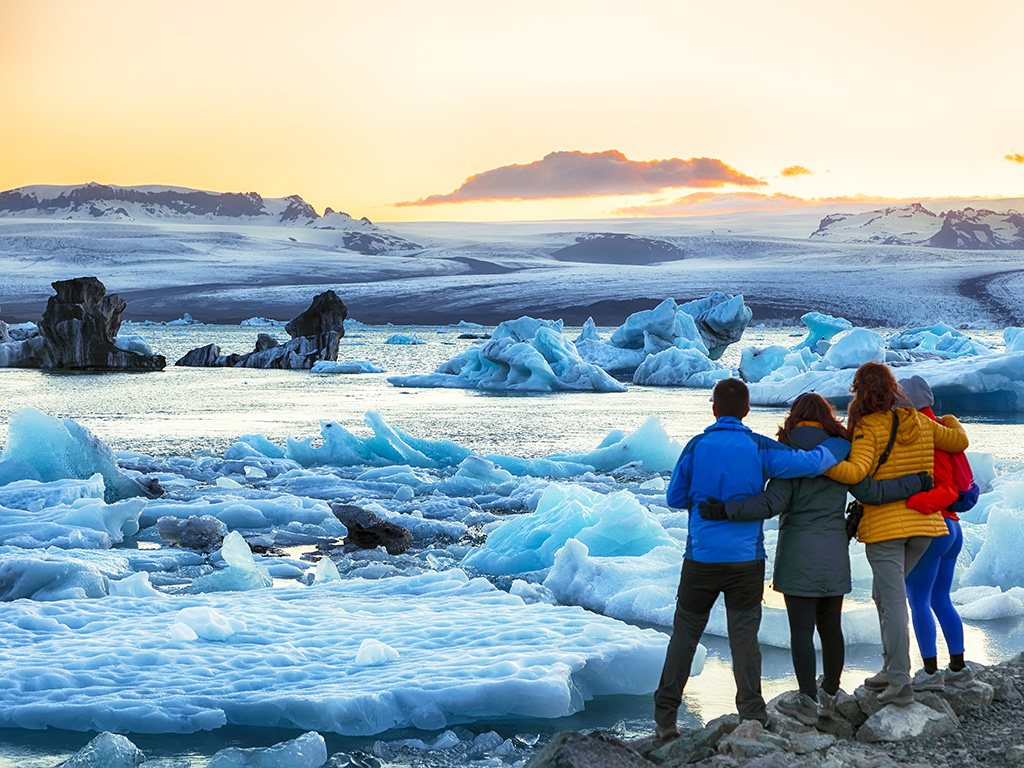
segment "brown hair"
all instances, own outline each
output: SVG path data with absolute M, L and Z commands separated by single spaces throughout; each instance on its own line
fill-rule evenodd
M 715 410 L 719 417 L 726 416 L 742 419 L 749 410 L 749 390 L 741 380 L 729 378 L 720 381 L 714 386 L 712 399 Z
M 904 396 L 901 388 L 888 367 L 880 363 L 870 362 L 861 365 L 856 372 L 850 390 L 854 395 L 848 409 L 848 419 L 851 432 L 862 418 L 870 413 L 891 411 Z
M 838 420 L 831 404 L 818 394 L 814 393 L 806 393 L 801 395 L 795 400 L 787 417 L 779 429 L 777 435 L 778 441 L 789 446 L 790 431 L 801 421 L 811 421 L 819 423 L 827 434 L 834 437 L 848 438 L 848 432 L 845 426 Z

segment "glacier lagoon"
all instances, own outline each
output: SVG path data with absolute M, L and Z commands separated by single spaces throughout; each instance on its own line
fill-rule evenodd
M 162 459 L 222 456 L 242 434 L 260 434 L 281 446 L 290 438 L 318 438 L 321 420 L 330 420 L 363 435 L 365 412 L 377 412 L 387 424 L 425 441 L 450 440 L 480 455 L 499 454 L 530 458 L 592 451 L 613 430 L 631 433 L 655 415 L 670 437 L 682 443 L 711 420 L 708 390 L 631 386 L 626 393 L 566 393 L 538 396 L 494 396 L 466 390 L 408 389 L 387 385 L 388 375 L 426 373 L 476 342 L 457 338 L 464 328 L 353 327 L 343 340 L 339 360 L 369 360 L 384 373 L 320 376 L 306 372 L 171 368 L 159 374 L 62 374 L 4 369 L 5 399 L 0 405 L 0 444 L 6 444 L 9 416 L 27 406 L 54 416 L 75 418 L 115 450 Z M 469 717 L 465 723 L 435 728 L 425 719 L 421 728 L 405 726 L 364 736 L 324 733 L 330 752 L 375 753 L 387 764 L 512 765 L 524 761 L 541 738 L 554 730 L 603 727 L 630 738 L 650 729 L 650 696 L 621 694 L 596 696 L 578 713 L 565 717 Z M 666 599 L 653 596 L 654 607 L 616 605 L 598 590 L 583 595 L 573 588 L 573 574 L 607 579 L 607 584 L 634 586 L 648 576 L 673 590 L 679 562 L 650 556 L 642 573 L 629 560 L 602 562 L 570 547 L 559 566 L 562 578 L 551 581 L 560 602 L 585 606 L 639 627 L 663 628 Z M 147 756 L 184 759 L 199 767 L 224 746 L 268 746 L 300 735 L 301 729 L 230 726 L 173 737 L 130 733 Z M 147 336 L 154 347 L 172 361 L 191 348 L 216 341 L 228 352 L 252 348 L 259 327 L 133 325 L 122 330 Z M 51 766 L 73 753 L 89 740 L 85 732 L 0 729 L 0 764 Z M 708 654 L 703 671 L 687 692 L 687 717 L 705 720 L 733 709 L 727 645 L 720 629 L 707 637 Z M 962 414 L 975 452 L 991 454 L 998 470 L 1008 474 L 1024 462 L 1019 414 Z M 968 622 L 968 656 L 982 662 L 997 661 L 1024 647 L 1021 617 L 1010 610 L 1003 619 Z M 766 589 L 765 692 L 768 698 L 793 686 L 781 603 L 770 589 Z M 850 599 L 848 635 L 861 641 L 850 646 L 844 687 L 853 687 L 860 674 L 874 672 L 879 648 L 870 635 L 870 601 L 863 588 Z M 743 346 L 794 345 L 804 333 L 795 329 L 752 329 L 722 357 L 724 365 L 737 366 Z M 647 473 L 632 480 L 620 477 L 608 485 L 600 475 L 584 481 L 602 492 L 626 490 L 657 509 L 657 473 Z M 754 429 L 773 435 L 784 409 L 756 407 L 747 421 Z M 383 342 L 398 332 L 418 335 L 420 345 L 388 345 Z M 686 525 L 666 510 L 659 514 L 668 532 Z M 278 578 L 281 594 L 296 588 L 294 579 Z M 997 332 L 978 332 L 978 338 L 997 344 Z M 238 593 L 240 605 L 257 593 Z M 231 607 L 233 592 L 219 597 Z M 230 486 L 211 491 L 230 496 Z M 508 590 L 510 579 L 495 579 Z M 1004 602 L 1017 597 L 1002 592 Z

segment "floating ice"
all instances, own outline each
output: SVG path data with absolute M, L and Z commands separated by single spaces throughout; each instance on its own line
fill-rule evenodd
M 378 666 L 399 660 L 400 656 L 399 652 L 385 643 L 366 637 L 359 646 L 354 662 L 357 667 Z
M 913 350 L 917 352 L 926 352 L 948 357 L 958 357 L 987 354 L 992 351 L 988 346 L 968 337 L 961 332 L 943 323 L 939 323 L 933 326 L 915 328 L 892 335 L 887 341 L 888 348 L 896 350 Z
M 432 374 L 388 377 L 388 382 L 396 386 L 447 387 L 502 391 L 536 392 L 581 391 L 623 392 L 627 389 L 597 366 L 584 361 L 574 345 L 562 335 L 562 321 L 549 321 L 523 317 L 517 320 L 504 322 L 495 329 L 490 340 L 481 347 L 471 349 L 443 364 Z
M 398 345 L 418 345 L 423 343 L 416 334 L 408 335 L 398 334 L 394 334 L 384 341 L 383 344 Z
M 325 556 L 320 559 L 314 573 L 314 584 L 321 584 L 333 581 L 340 581 L 341 577 L 338 569 L 335 563 L 330 558 Z
M 50 601 L 80 598 L 99 598 L 108 595 L 108 579 L 95 567 L 83 561 L 44 555 L 9 558 L 5 557 L 0 564 L 0 600 L 5 601 L 24 599 L 39 601 Z
M 224 539 L 220 553 L 228 568 L 200 577 L 193 582 L 192 589 L 200 592 L 253 590 L 271 586 L 273 582 L 272 578 L 266 568 L 255 564 L 250 547 L 237 531 L 232 531 Z M 201 636 L 205 636 L 197 629 Z
M 156 353 L 147 339 L 140 335 L 132 334 L 116 336 L 114 340 L 114 345 L 119 349 L 143 355 L 151 356 Z
M 813 352 L 818 352 L 818 342 L 823 341 L 829 341 L 838 333 L 853 328 L 852 323 L 844 318 L 838 318 L 818 312 L 808 312 L 802 316 L 801 320 L 808 329 L 808 334 L 801 342 L 792 347 L 792 351 L 798 351 L 802 349 L 808 349 Z
M 742 295 L 733 296 L 713 290 L 706 298 L 685 303 L 679 307 L 680 311 L 693 317 L 694 322 L 709 353 L 710 359 L 717 360 L 729 345 L 739 341 L 752 316 L 752 310 L 746 306 Z
M 1009 327 L 1004 330 L 1004 340 L 1006 344 L 1005 351 L 1007 353 L 1024 351 L 1024 328 L 1013 327 Z
M 326 742 L 320 734 L 315 732 L 308 732 L 293 740 L 281 743 L 268 748 L 230 748 L 219 751 L 212 758 L 207 768 L 321 768 L 327 761 L 328 756 Z
M 139 517 L 146 505 L 145 499 L 129 499 L 108 505 L 99 499 L 81 498 L 67 504 L 61 504 L 27 511 L 0 507 L 0 544 L 32 549 L 47 547 L 99 549 L 106 549 L 139 531 Z
M 776 345 L 765 347 L 746 347 L 742 349 L 739 370 L 740 377 L 745 381 L 755 383 L 764 379 L 774 371 L 782 366 L 790 351 L 785 347 Z
M 145 762 L 145 756 L 132 742 L 123 735 L 104 732 L 95 737 L 81 750 L 65 762 L 61 763 L 57 768 L 135 768 Z
M 105 485 L 101 474 L 97 473 L 85 480 L 67 479 L 44 482 L 33 480 L 19 480 L 0 487 L 0 506 L 10 509 L 17 509 L 29 511 L 37 511 L 45 507 L 68 504 L 80 499 L 103 499 L 105 491 Z
M 470 552 L 463 560 L 464 565 L 491 574 L 513 574 L 530 572 L 550 567 L 555 561 L 556 554 L 571 538 L 583 543 L 591 550 L 604 556 L 644 554 L 659 546 L 679 547 L 675 539 L 668 534 L 652 514 L 637 502 L 636 498 L 628 492 L 618 492 L 606 496 L 589 491 L 581 487 L 551 484 L 543 493 L 535 512 L 510 519 L 491 532 L 483 546 Z
M 676 386 L 710 388 L 719 380 L 730 377 L 731 372 L 716 361 L 710 359 L 702 352 L 695 348 L 681 348 L 673 347 L 648 356 L 635 372 L 633 379 L 634 384 L 653 386 Z
M 265 327 L 269 326 L 278 327 L 282 327 L 286 325 L 288 321 L 282 321 L 274 320 L 262 317 L 253 317 L 248 319 L 241 321 L 240 326 L 247 327 Z
M 572 607 L 525 603 L 480 579 L 469 580 L 460 570 L 370 581 L 356 578 L 312 587 L 283 588 L 246 593 L 0 604 L 0 620 L 5 628 L 5 652 L 0 662 L 0 726 L 181 734 L 230 724 L 364 735 L 406 726 L 438 731 L 453 723 L 525 717 L 557 718 L 577 712 L 596 694 L 649 694 L 656 686 L 668 637 Z M 369 637 L 398 651 L 400 658 L 382 666 L 360 667 L 355 662 L 359 647 Z M 198 635 L 190 642 L 172 637 L 174 626 Z
M 885 347 L 885 342 L 882 336 L 865 328 L 855 328 L 831 345 L 823 356 L 820 362 L 814 363 L 811 367 L 818 370 L 837 369 L 855 369 L 867 362 L 884 362 L 886 358 Z
M 105 485 L 105 501 L 110 502 L 132 497 L 152 495 L 141 485 L 120 471 L 111 449 L 88 430 L 71 418 L 57 419 L 32 408 L 25 408 L 10 415 L 7 445 L 0 456 L 1 461 L 22 461 L 30 465 L 38 472 L 40 481 L 50 481 L 68 478 L 86 479 L 97 473 L 102 475 Z
M 657 417 L 652 416 L 634 432 L 626 436 L 616 433 L 609 435 L 596 450 L 584 453 L 551 455 L 548 459 L 565 461 L 588 465 L 599 470 L 610 471 L 632 462 L 639 462 L 647 472 L 667 472 L 673 469 L 682 451 L 684 446 L 670 438 Z
M 600 337 L 597 331 L 596 325 L 592 317 L 588 317 L 583 326 L 580 333 L 575 341 L 578 347 L 580 342 L 587 341 L 601 341 Z
M 376 367 L 372 362 L 360 360 L 344 361 L 320 361 L 315 362 L 310 373 L 319 374 L 349 374 L 382 373 L 384 369 Z
M 995 478 L 992 491 L 981 495 L 975 507 L 960 516 L 967 523 L 984 523 L 984 542 L 961 577 L 959 582 L 962 587 L 993 586 L 1006 590 L 1016 587 L 1024 587 L 1024 560 L 1020 556 L 1020 542 L 1024 540 L 1024 469 Z

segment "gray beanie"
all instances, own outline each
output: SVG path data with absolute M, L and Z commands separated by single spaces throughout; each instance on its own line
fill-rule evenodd
M 932 390 L 930 386 L 925 379 L 918 375 L 914 375 L 905 379 L 901 379 L 899 383 L 909 402 L 915 409 L 920 410 L 926 407 L 931 407 L 934 403 L 934 398 Z

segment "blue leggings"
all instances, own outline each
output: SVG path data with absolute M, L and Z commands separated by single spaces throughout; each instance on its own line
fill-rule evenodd
M 949 596 L 957 557 L 962 548 L 963 541 L 960 521 L 944 518 L 950 535 L 934 537 L 925 553 L 905 579 L 913 626 L 922 658 L 933 658 L 937 656 L 935 616 L 939 621 L 950 654 L 960 654 L 964 653 L 964 636 L 962 622 Z

